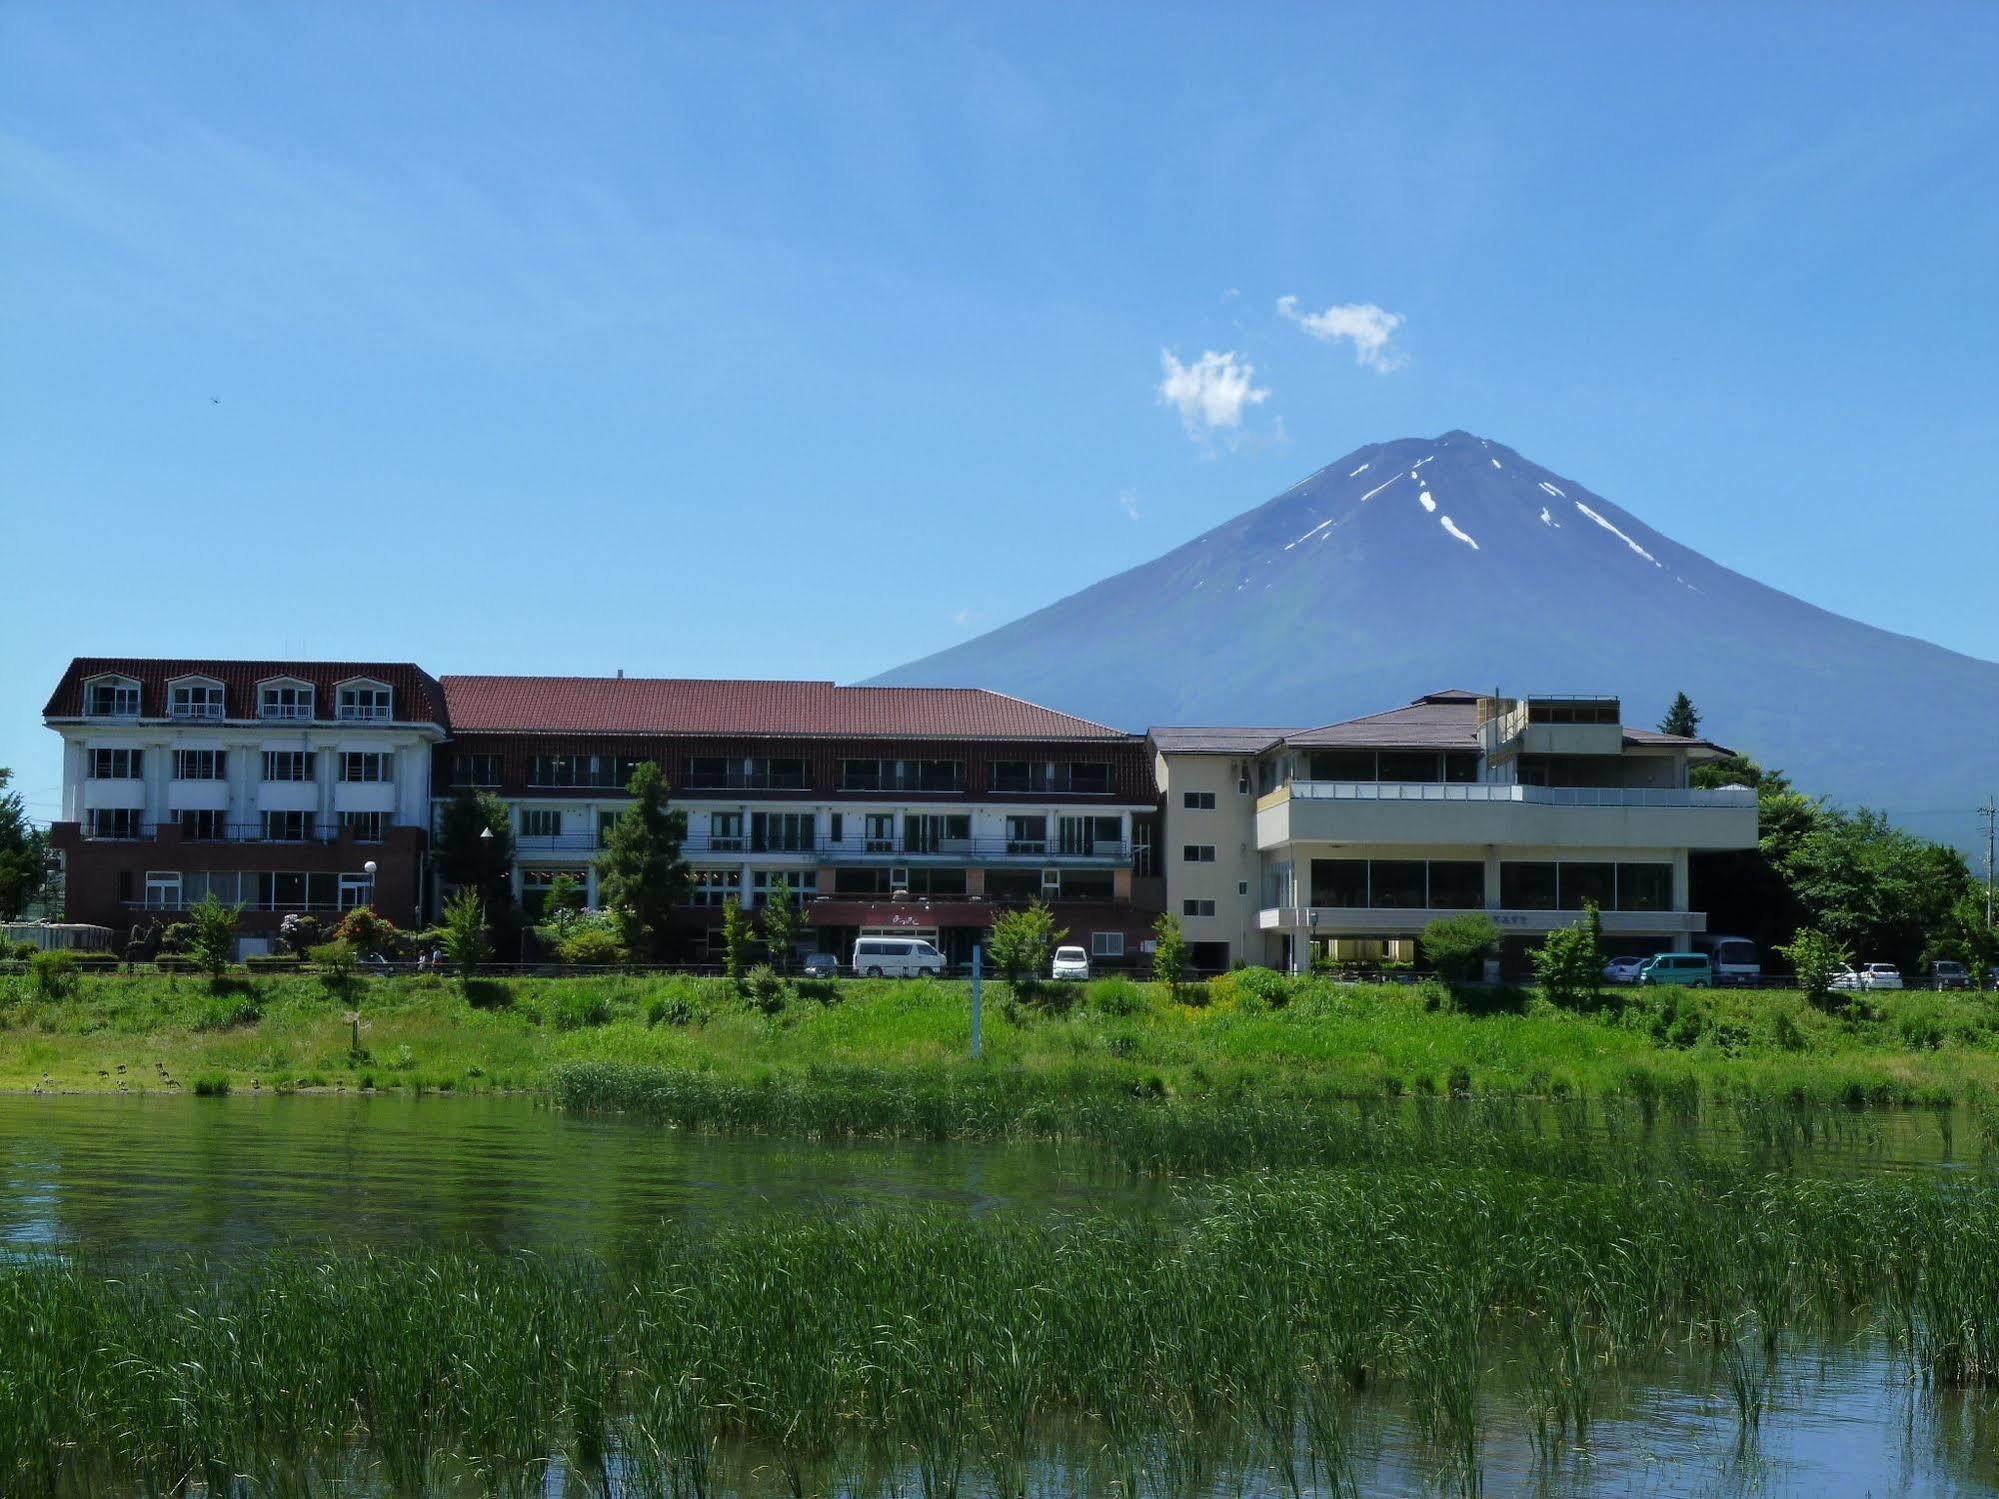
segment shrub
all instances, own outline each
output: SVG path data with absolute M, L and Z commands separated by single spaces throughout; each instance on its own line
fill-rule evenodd
M 655 1026 L 663 1024 L 683 1028 L 705 1020 L 705 1013 L 694 999 L 682 992 L 672 992 L 657 996 L 650 1002 L 647 1013 L 648 1024 Z
M 768 964 L 760 964 L 750 969 L 743 982 L 744 997 L 752 1009 L 766 1016 L 778 1015 L 784 1009 L 788 996 L 786 983 Z
M 231 1083 L 227 1074 L 219 1073 L 200 1076 L 195 1079 L 193 1090 L 195 1097 L 225 1097 L 231 1092 Z
M 445 905 L 442 944 L 448 962 L 461 979 L 470 979 L 491 954 L 487 938 L 485 908 L 476 890 L 468 885 L 457 892 Z
M 1584 919 L 1550 932 L 1532 956 L 1537 978 L 1548 999 L 1559 1007 L 1576 1010 L 1599 994 L 1604 960 L 1600 939 L 1600 925 L 1595 905 L 1586 905 Z
M 985 951 L 996 972 L 1018 995 L 1030 994 L 1049 969 L 1053 950 L 1068 933 L 1055 928 L 1053 915 L 1048 906 L 1037 900 L 1024 909 L 1003 912 L 994 919 Z
M 315 947 L 328 940 L 323 923 L 314 915 L 302 912 L 293 912 L 282 917 L 279 930 L 279 940 L 291 955 L 302 959 Z M 169 938 L 176 928 L 168 928 Z
M 559 994 L 549 1006 L 549 1019 L 557 1030 L 569 1031 L 606 1025 L 612 1020 L 612 1007 L 609 999 L 601 995 L 573 991 Z
M 1087 1004 L 1092 1010 L 1107 1017 L 1121 1017 L 1140 1013 L 1145 1007 L 1145 999 L 1142 991 L 1137 984 L 1125 977 L 1114 975 L 1092 981 L 1087 987 Z
M 353 946 L 342 940 L 313 946 L 309 951 L 310 961 L 320 969 L 325 988 L 337 998 L 343 997 L 355 971 L 357 954 Z
M 1847 966 L 1851 957 L 1850 948 L 1816 928 L 1807 926 L 1799 929 L 1790 944 L 1777 946 L 1775 950 L 1791 963 L 1800 987 L 1814 1006 L 1824 1009 L 1837 1008 L 1835 991 L 1830 988 L 1834 975 Z
M 1482 976 L 1485 960 L 1497 951 L 1501 933 L 1491 918 L 1481 913 L 1467 914 L 1435 918 L 1426 924 L 1419 938 L 1420 949 L 1429 965 L 1449 984 L 1469 983 Z
M 1153 974 L 1155 981 L 1165 984 L 1170 995 L 1177 998 L 1180 986 L 1185 982 L 1191 963 L 1190 949 L 1184 938 L 1180 918 L 1169 912 L 1161 915 L 1155 924 L 1155 941 L 1153 957 Z
M 626 954 L 615 933 L 605 926 L 577 921 L 567 935 L 560 939 L 556 949 L 563 963 L 582 966 L 608 966 L 625 962 Z
M 1292 997 L 1290 981 L 1286 976 L 1266 967 L 1246 967 L 1233 976 L 1235 990 L 1247 1007 L 1283 1008 Z
M 210 894 L 189 910 L 189 924 L 194 929 L 188 951 L 200 967 L 213 978 L 221 978 L 233 957 L 235 938 L 243 906 L 226 905 Z
M 49 999 L 63 998 L 74 991 L 78 962 L 74 955 L 66 951 L 38 951 L 29 959 L 30 971 L 38 994 Z
M 7 949 L 10 956 L 17 961 L 31 962 L 42 949 L 38 944 L 30 940 L 22 939 L 11 944 Z
M 724 901 L 723 931 L 725 962 L 725 972 L 730 979 L 739 985 L 743 983 L 749 967 L 749 956 L 754 938 L 752 922 L 744 913 L 738 898 L 730 895 Z
M 160 936 L 159 949 L 160 954 L 185 954 L 192 946 L 196 933 L 192 922 L 178 922 L 166 926 Z
M 838 982 L 831 979 L 800 979 L 793 982 L 794 991 L 802 999 L 810 999 L 829 1007 L 840 1002 L 844 995 Z
M 357 906 L 347 912 L 335 932 L 335 940 L 348 945 L 355 953 L 365 955 L 386 955 L 395 949 L 399 936 L 398 930 L 394 924 L 368 906 Z

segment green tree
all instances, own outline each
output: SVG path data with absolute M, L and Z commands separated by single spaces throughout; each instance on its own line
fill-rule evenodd
M 0 921 L 17 920 L 42 893 L 47 867 L 46 836 L 29 823 L 21 795 L 8 789 L 12 782 L 12 771 L 0 766 Z
M 1182 985 L 1185 981 L 1191 964 L 1190 948 L 1184 937 L 1181 919 L 1168 911 L 1161 914 L 1154 925 L 1155 941 L 1152 966 L 1155 981 L 1165 985 L 1170 995 L 1177 998 Z
M 494 794 L 469 788 L 459 788 L 440 815 L 433 850 L 433 864 L 441 883 L 449 889 L 471 889 L 495 926 L 510 926 L 513 906 L 512 881 L 515 847 L 507 803 Z
M 1602 950 L 1600 917 L 1594 904 L 1589 903 L 1581 920 L 1550 932 L 1532 955 L 1537 979 L 1550 1002 L 1572 1010 L 1598 998 L 1604 957 Z
M 1068 934 L 1066 929 L 1056 930 L 1053 914 L 1044 902 L 1036 900 L 1024 909 L 1002 912 L 993 922 L 986 948 L 995 970 L 1018 994 L 1025 995 L 1047 974 L 1053 950 Z
M 788 970 L 794 943 L 801 925 L 801 914 L 786 880 L 779 878 L 768 888 L 765 904 L 760 914 L 760 924 L 769 961 L 780 974 Z
M 555 928 L 558 940 L 566 935 L 586 906 L 587 892 L 585 885 L 570 874 L 560 872 L 552 880 L 546 894 L 542 915 L 544 920 Z
M 603 903 L 614 915 L 623 945 L 635 961 L 656 960 L 664 956 L 675 907 L 687 901 L 693 877 L 681 851 L 687 830 L 686 812 L 669 807 L 667 786 L 657 764 L 647 761 L 637 767 L 626 790 L 633 802 L 617 818 L 605 839 L 605 850 L 597 862 Z
M 1499 950 L 1501 934 L 1495 922 L 1483 913 L 1471 912 L 1466 914 L 1437 917 L 1428 922 L 1418 938 L 1424 961 L 1448 984 L 1470 983 L 1482 978 L 1485 960 Z
M 1835 937 L 1814 927 L 1807 926 L 1800 929 L 1789 944 L 1781 945 L 1776 949 L 1790 962 L 1800 987 L 1815 1006 L 1830 1008 L 1834 992 L 1831 987 L 1832 978 L 1850 964 L 1852 951 Z
M 321 970 L 323 985 L 337 999 L 344 999 L 355 971 L 357 954 L 353 946 L 342 940 L 313 946 L 309 952 L 309 960 Z
M 1676 694 L 1659 726 L 1659 732 L 1686 738 L 1697 738 L 1701 717 L 1690 698 L 1683 690 Z
M 468 884 L 459 888 L 445 904 L 439 938 L 447 961 L 462 980 L 471 979 L 490 956 L 492 949 L 488 938 L 486 909 L 476 890 Z
M 732 895 L 725 899 L 723 910 L 723 928 L 725 971 L 729 979 L 739 986 L 743 983 L 749 968 L 751 948 L 754 941 L 753 924 L 743 911 L 740 900 Z
M 1918 966 L 1932 935 L 1950 929 L 1952 909 L 1974 886 L 1963 854 L 1894 827 L 1883 814 L 1864 809 L 1823 811 L 1784 862 L 1781 869 L 1806 922 L 1870 961 L 1891 961 L 1910 971 Z
M 189 955 L 212 979 L 221 978 L 234 956 L 235 939 L 243 907 L 239 905 L 227 905 L 210 894 L 188 911 L 188 923 L 193 929 L 189 945 Z

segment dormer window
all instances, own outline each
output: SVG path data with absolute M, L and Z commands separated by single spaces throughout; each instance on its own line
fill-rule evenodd
M 140 687 L 135 681 L 119 678 L 103 678 L 89 684 L 86 697 L 86 713 L 92 717 L 137 717 L 140 712 Z
M 169 689 L 169 716 L 175 719 L 220 720 L 224 715 L 224 688 L 218 683 L 203 681 L 190 681 L 172 684 Z
M 293 683 L 267 683 L 260 688 L 260 718 L 267 720 L 311 720 L 314 712 L 314 690 L 309 684 Z
M 392 718 L 392 693 L 388 687 L 372 683 L 342 685 L 338 690 L 338 718 L 345 720 L 387 720 Z

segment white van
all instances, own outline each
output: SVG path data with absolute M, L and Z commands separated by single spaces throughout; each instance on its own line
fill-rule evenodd
M 909 938 L 865 937 L 856 941 L 852 956 L 852 971 L 858 976 L 878 978 L 883 977 L 942 976 L 945 964 L 942 953 L 928 941 Z

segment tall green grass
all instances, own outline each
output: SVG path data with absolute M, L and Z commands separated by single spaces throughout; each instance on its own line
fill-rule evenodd
M 201 1482 L 212 1492 L 305 1492 L 363 1470 L 396 1493 L 536 1489 L 553 1455 L 600 1488 L 631 1495 L 722 1493 L 772 1474 L 790 1492 L 1019 1493 L 1032 1473 L 1070 1475 L 1055 1487 L 1183 1492 L 1231 1471 L 1266 1470 L 1297 1491 L 1351 1485 L 1360 1392 L 1405 1400 L 1427 1437 L 1430 1468 L 1452 1488 L 1476 1488 L 1485 1433 L 1586 1440 L 1597 1392 L 1613 1372 L 1711 1348 L 1716 1388 L 1738 1383 L 1746 1425 L 1762 1410 L 1758 1371 L 1781 1339 L 1830 1343 L 1869 1329 L 1920 1382 L 1985 1389 L 1999 1384 L 1999 1192 L 1923 1179 L 1841 1182 L 1704 1167 L 1582 1181 L 1487 1168 L 1340 1170 L 1211 1186 L 1176 1214 L 1058 1219 L 909 1211 L 769 1219 L 703 1236 L 672 1229 L 630 1262 L 421 1250 L 379 1255 L 283 1254 L 222 1267 L 176 1266 L 123 1277 L 62 1261 L 18 1262 L 0 1271 L 0 1490 L 11 1493 L 182 1492 Z M 1525 1396 L 1504 1395 L 1500 1372 L 1526 1364 Z

